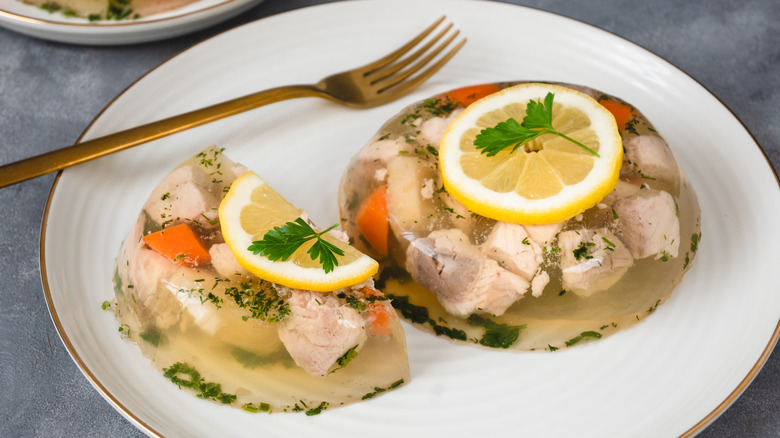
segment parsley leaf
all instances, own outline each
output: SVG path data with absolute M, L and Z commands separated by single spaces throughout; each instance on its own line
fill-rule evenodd
M 248 249 L 255 255 L 260 254 L 272 261 L 287 261 L 297 249 L 310 240 L 317 239 L 307 252 L 313 261 L 318 259 L 326 273 L 331 272 L 338 263 L 336 256 L 343 256 L 345 252 L 333 244 L 322 239 L 322 235 L 335 228 L 338 224 L 334 225 L 323 231 L 317 232 L 305 221 L 299 217 L 293 222 L 288 222 L 269 231 L 265 234 L 262 240 L 252 242 Z
M 535 138 L 545 134 L 552 134 L 557 135 L 579 146 L 599 158 L 599 154 L 583 144 L 554 129 L 552 125 L 552 116 L 554 93 L 548 93 L 543 102 L 530 100 L 526 108 L 526 114 L 522 123 L 518 123 L 515 119 L 511 118 L 503 122 L 499 122 L 495 127 L 483 129 L 475 138 L 474 145 L 488 156 L 493 156 L 502 150 L 512 146 L 511 153 Z

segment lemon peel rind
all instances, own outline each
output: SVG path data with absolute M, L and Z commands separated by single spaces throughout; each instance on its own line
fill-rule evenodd
M 291 288 L 323 292 L 328 292 L 362 283 L 378 272 L 378 263 L 365 254 L 344 266 L 337 266 L 329 273 L 324 273 L 321 268 L 306 268 L 287 262 L 284 275 L 279 273 L 279 264 L 265 257 L 252 254 L 247 248 L 252 244 L 252 236 L 243 230 L 240 223 L 240 215 L 231 215 L 226 212 L 234 205 L 245 205 L 251 202 L 251 195 L 254 190 L 267 184 L 261 177 L 253 172 L 249 171 L 240 176 L 232 185 L 219 207 L 219 218 L 224 239 L 240 266 L 259 278 Z
M 622 141 L 613 115 L 589 96 L 575 90 L 551 84 L 536 84 L 530 83 L 510 87 L 476 101 L 455 118 L 443 135 L 440 151 L 440 167 L 445 188 L 453 197 L 470 210 L 483 216 L 503 221 L 527 224 L 547 224 L 565 221 L 594 206 L 616 187 L 623 158 Z M 550 91 L 556 94 L 555 98 L 557 103 L 577 108 L 591 116 L 591 127 L 603 127 L 596 130 L 600 138 L 613 141 L 620 145 L 610 153 L 610 148 L 600 147 L 600 158 L 595 158 L 593 169 L 583 180 L 573 185 L 564 187 L 559 194 L 543 199 L 528 199 L 514 192 L 498 193 L 487 188 L 464 173 L 460 166 L 446 163 L 460 159 L 461 154 L 459 140 L 466 130 L 476 125 L 476 120 L 485 113 L 512 103 L 541 99 Z M 523 209 L 509 209 L 505 205 L 521 205 Z M 456 185 L 451 181 L 470 181 L 470 184 Z M 554 197 L 558 202 L 550 202 Z M 489 107 L 485 108 L 485 103 L 489 103 Z M 556 90 L 565 91 L 559 94 Z

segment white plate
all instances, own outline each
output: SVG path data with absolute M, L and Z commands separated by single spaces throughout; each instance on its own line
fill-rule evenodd
M 9 29 L 26 35 L 59 42 L 90 45 L 114 45 L 147 42 L 181 35 L 199 30 L 230 18 L 261 2 L 263 0 L 200 0 L 178 9 L 133 20 L 119 21 L 104 21 L 90 22 L 86 19 L 66 17 L 58 13 L 50 13 L 37 7 L 23 3 L 19 0 L 0 0 L 0 25 Z
M 369 2 L 341 2 L 294 11 L 242 26 L 197 45 L 156 68 L 117 98 L 91 125 L 84 138 L 95 137 L 260 89 L 287 84 L 314 82 L 326 74 L 366 63 L 393 49 L 444 13 L 470 40 L 460 54 L 418 91 L 398 102 L 369 110 L 352 110 L 314 99 L 283 102 L 227 119 L 62 172 L 52 192 L 42 237 L 42 261 L 45 291 L 54 322 L 74 360 L 104 397 L 131 421 L 150 434 L 185 436 L 351 436 L 369 432 L 374 437 L 526 435 L 531 436 L 675 436 L 699 431 L 727 407 L 754 377 L 777 340 L 780 314 L 780 291 L 773 276 L 780 239 L 780 192 L 774 172 L 750 134 L 718 100 L 687 75 L 646 50 L 596 28 L 549 13 L 499 3 L 443 0 L 385 0 Z M 121 242 L 152 187 L 180 161 L 212 143 L 227 148 L 228 155 L 257 171 L 293 203 L 307 209 L 319 224 L 337 221 L 336 188 L 348 159 L 364 145 L 383 122 L 407 104 L 448 89 L 469 84 L 517 79 L 550 80 L 584 84 L 627 99 L 645 113 L 669 142 L 700 197 L 704 238 L 692 268 L 669 301 L 639 325 L 596 343 L 553 353 L 513 353 L 458 346 L 406 326 L 413 382 L 382 397 L 312 417 L 289 414 L 257 415 L 205 402 L 178 390 L 151 367 L 134 345 L 119 339 L 113 314 L 99 310 L 101 302 L 112 297 L 112 263 Z

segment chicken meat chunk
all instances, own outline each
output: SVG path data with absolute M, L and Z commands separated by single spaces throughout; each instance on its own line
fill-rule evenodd
M 367 339 L 365 321 L 358 311 L 346 304 L 341 304 L 337 298 L 331 294 L 324 294 L 310 291 L 292 290 L 288 303 L 290 307 L 290 313 L 278 330 L 279 337 L 296 364 L 312 375 L 326 376 L 340 358 L 351 349 L 359 350 Z
M 643 190 L 635 195 L 620 199 L 616 202 L 614 208 L 618 216 L 619 229 L 621 237 L 630 250 L 634 258 L 640 259 L 654 255 L 658 258 L 667 257 L 677 257 L 679 249 L 680 237 L 680 227 L 676 204 L 672 196 L 664 191 Z
M 155 189 L 145 205 L 145 209 L 151 219 L 162 225 L 167 223 L 184 221 L 197 223 L 204 228 L 215 228 L 221 193 L 213 193 L 210 189 L 215 185 L 211 182 L 213 178 L 202 167 L 194 165 L 186 165 L 178 168 L 169 174 Z
M 625 155 L 626 160 L 642 175 L 649 178 L 658 179 L 674 182 L 679 178 L 679 169 L 675 159 L 669 147 L 663 139 L 655 135 L 639 135 L 641 136 L 631 137 L 624 143 Z
M 630 252 L 617 236 L 608 231 L 582 230 L 569 230 L 560 233 L 558 243 L 561 254 L 560 258 L 561 262 L 563 288 L 585 297 L 608 288 L 617 282 L 633 264 L 633 258 Z
M 542 248 L 531 238 L 523 225 L 499 221 L 491 230 L 486 240 L 481 246 L 484 254 L 498 262 L 500 266 L 530 281 L 534 276 L 543 260 Z
M 415 240 L 407 250 L 406 267 L 416 281 L 436 294 L 439 301 L 446 310 L 453 315 L 464 316 L 479 311 L 500 315 L 524 294 L 529 286 L 528 280 L 503 268 L 494 260 L 486 256 L 476 247 L 470 243 L 467 237 L 459 228 L 433 231 L 428 237 Z

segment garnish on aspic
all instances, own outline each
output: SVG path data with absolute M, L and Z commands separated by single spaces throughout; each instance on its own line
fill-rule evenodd
M 511 153 L 539 136 L 546 134 L 552 134 L 557 135 L 577 145 L 598 158 L 598 153 L 580 142 L 554 129 L 552 119 L 554 93 L 548 92 L 543 102 L 531 100 L 527 103 L 526 115 L 522 123 L 518 123 L 514 118 L 498 123 L 495 127 L 483 129 L 476 137 L 474 144 L 484 154 L 488 156 L 494 156 L 502 150 L 512 146 Z
M 256 255 L 260 254 L 273 261 L 287 261 L 297 249 L 310 240 L 317 239 L 307 252 L 313 260 L 318 260 L 326 274 L 334 270 L 334 266 L 338 266 L 337 256 L 344 256 L 344 251 L 320 237 L 334 228 L 339 224 L 334 225 L 323 231 L 317 232 L 305 221 L 300 217 L 291 222 L 287 222 L 282 226 L 275 227 L 264 235 L 262 240 L 254 241 L 247 249 Z

